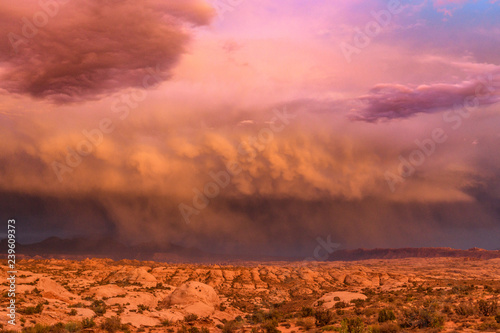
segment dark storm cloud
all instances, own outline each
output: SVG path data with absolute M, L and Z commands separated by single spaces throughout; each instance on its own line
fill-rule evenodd
M 0 27 L 0 68 L 1 82 L 0 87 L 11 93 L 27 95 L 37 98 L 45 98 L 61 103 L 92 99 L 129 87 L 143 87 L 144 78 L 154 76 L 157 82 L 168 78 L 169 71 L 183 53 L 190 38 L 190 27 L 208 24 L 214 11 L 201 0 L 177 1 L 148 0 L 139 2 L 127 0 L 105 0 L 43 1 L 25 0 L 18 3 L 0 5 L 0 16 L 2 20 Z M 153 85 L 151 80 L 145 85 Z
M 62 237 L 81 236 L 107 236 L 131 244 L 144 242 L 161 245 L 171 242 L 214 252 L 241 254 L 294 256 L 298 258 L 311 256 L 317 238 L 329 239 L 345 248 L 351 248 L 393 247 L 445 246 L 467 248 L 479 243 L 483 246 L 492 248 L 499 246 L 490 240 L 481 240 L 481 230 L 489 230 L 494 234 L 500 227 L 498 223 L 500 215 L 484 208 L 482 203 L 393 203 L 373 198 L 361 200 L 347 201 L 342 199 L 320 200 L 278 199 L 249 197 L 233 198 L 221 198 L 188 226 L 176 212 L 177 208 L 173 198 L 152 196 L 120 195 L 113 193 L 102 193 L 74 198 L 62 198 L 29 196 L 12 193 L 2 193 L 2 212 L 10 210 L 23 227 L 22 234 L 30 232 L 43 239 L 45 230 Z M 464 239 L 449 238 L 448 230 L 461 231 L 468 236 Z

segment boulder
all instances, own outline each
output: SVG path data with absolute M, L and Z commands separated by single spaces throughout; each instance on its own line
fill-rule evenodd
M 211 286 L 195 281 L 188 281 L 177 288 L 168 296 L 165 298 L 164 303 L 168 308 L 173 308 L 178 309 L 187 314 L 195 314 L 200 317 L 204 317 L 213 314 L 216 308 L 220 303 L 219 297 L 215 291 Z

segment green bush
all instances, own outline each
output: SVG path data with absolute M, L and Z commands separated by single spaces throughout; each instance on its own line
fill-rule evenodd
M 434 306 L 430 306 L 430 307 L 418 309 L 419 308 L 412 308 L 404 312 L 404 320 L 401 326 L 409 328 L 442 328 L 444 324 L 444 316 L 439 315 Z
M 189 333 L 200 333 L 200 331 L 197 327 L 193 326 L 194 327 L 190 327 L 188 330 Z
M 337 309 L 340 309 L 345 308 L 349 305 L 348 304 L 342 301 L 335 303 L 335 306 L 333 306 Z
M 352 303 L 356 306 L 355 307 L 361 308 L 359 307 L 364 307 L 365 305 L 365 300 L 361 299 L 354 299 L 349 302 Z
M 19 309 L 18 312 L 21 314 L 30 315 L 42 313 L 43 309 L 43 305 L 44 304 L 40 303 L 35 306 L 36 307 L 30 306 L 23 309 Z
M 382 323 L 384 322 L 391 321 L 396 319 L 394 312 L 391 310 L 385 309 L 383 309 L 379 311 L 378 318 L 378 322 Z
M 479 312 L 480 313 L 484 316 L 489 316 L 494 315 L 497 311 L 498 305 L 496 301 L 493 301 L 489 302 L 485 300 L 478 300 L 477 305 Z
M 82 327 L 83 326 L 79 323 L 75 322 L 70 322 L 65 324 L 65 328 L 68 332 L 72 333 L 76 332 L 80 332 Z
M 338 328 L 332 325 L 327 325 L 329 326 L 325 326 L 321 328 L 321 331 L 328 331 L 326 332 L 333 331 L 338 331 Z
M 106 331 L 111 333 L 115 332 L 121 328 L 121 321 L 120 317 L 116 316 L 114 316 L 110 318 L 106 318 L 102 324 L 101 323 L 101 328 Z
M 21 331 L 24 333 L 67 333 L 67 331 L 65 328 L 64 324 L 60 322 L 56 324 L 51 326 L 49 325 L 36 324 L 36 325 L 32 327 L 25 328 Z
M 264 330 L 267 333 L 279 333 L 282 332 L 277 329 L 278 323 L 275 319 L 269 319 L 265 321 L 261 326 Z
M 313 318 L 308 318 L 304 319 L 300 319 L 296 321 L 296 325 L 302 328 L 306 331 L 308 331 L 312 328 L 314 327 L 314 321 L 311 319 Z
M 232 321 L 227 321 L 222 328 L 222 333 L 232 333 L 239 329 L 242 325 L 243 324 L 239 321 L 231 320 Z
M 379 326 L 377 325 L 371 327 L 371 332 L 374 333 L 396 333 L 400 331 L 400 327 L 396 323 L 392 322 L 388 323 L 384 323 Z
M 82 327 L 82 328 L 86 329 L 95 327 L 95 322 L 93 318 L 84 318 L 81 323 Z
M 177 333 L 188 333 L 188 331 L 185 325 L 182 325 L 181 327 L 177 329 Z
M 340 332 L 343 333 L 363 333 L 364 331 L 364 324 L 362 320 L 358 317 L 354 318 L 345 318 L 342 320 Z
M 314 316 L 314 312 L 313 308 L 309 307 L 303 307 L 300 313 L 301 317 L 307 317 Z
M 105 314 L 106 310 L 106 304 L 101 300 L 96 300 L 91 304 L 90 309 L 93 310 L 96 314 L 97 316 L 101 316 Z
M 328 325 L 333 322 L 334 317 L 333 313 L 331 311 L 327 310 L 317 310 L 314 315 L 316 320 L 315 324 L 317 325 L 315 326 L 322 327 Z
M 192 322 L 196 321 L 198 318 L 199 317 L 195 314 L 189 314 L 184 317 L 184 321 L 189 323 Z
M 460 303 L 462 304 L 456 305 L 454 310 L 457 315 L 464 317 L 472 316 L 474 313 L 474 308 L 471 306 L 465 303 Z

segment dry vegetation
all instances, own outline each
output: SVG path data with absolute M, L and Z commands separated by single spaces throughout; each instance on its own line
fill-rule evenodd
M 58 260 L 23 260 L 18 263 L 17 296 L 17 326 L 7 325 L 7 282 L 2 285 L 1 329 L 28 332 L 168 332 L 172 333 L 245 332 L 319 332 L 326 331 L 349 332 L 472 332 L 479 331 L 500 332 L 500 259 L 485 260 L 461 258 L 416 259 L 375 260 L 325 263 L 307 266 L 291 263 L 246 263 L 239 265 L 175 265 L 152 262 L 116 261 L 97 259 L 80 261 Z

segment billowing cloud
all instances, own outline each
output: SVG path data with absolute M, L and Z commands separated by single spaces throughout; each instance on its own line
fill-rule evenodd
M 22 237 L 54 230 L 61 236 L 96 234 L 116 237 L 126 241 L 171 242 L 208 249 L 238 253 L 303 255 L 308 257 L 311 244 L 318 236 L 328 236 L 347 247 L 448 245 L 471 247 L 480 236 L 464 241 L 445 242 L 449 229 L 497 228 L 499 212 L 495 209 L 499 196 L 485 185 L 499 174 L 494 162 L 484 174 L 484 162 L 468 161 L 469 151 L 464 150 L 459 139 L 450 139 L 448 149 L 439 151 L 393 194 L 384 179 L 384 173 L 397 167 L 399 154 L 416 147 L 413 143 L 402 140 L 408 130 L 400 132 L 400 126 L 379 125 L 345 120 L 344 114 L 312 113 L 319 103 L 307 101 L 291 105 L 287 112 L 294 115 L 285 126 L 275 118 L 274 105 L 252 111 L 252 121 L 239 125 L 249 118 L 247 112 L 225 119 L 215 117 L 223 109 L 202 115 L 199 110 L 152 110 L 147 100 L 143 106 L 123 124 L 115 122 L 116 130 L 104 136 L 101 144 L 77 165 L 68 166 L 67 157 L 75 154 L 81 142 L 88 139 L 79 129 L 91 130 L 90 124 L 98 124 L 102 116 L 92 115 L 82 123 L 70 120 L 75 117 L 63 110 L 39 116 L 36 120 L 25 117 L 10 118 L 6 130 L 0 134 L 1 165 L 0 194 L 3 214 L 13 214 L 27 226 Z M 230 161 L 237 162 L 241 171 L 231 176 L 229 184 L 220 187 L 217 195 L 187 223 L 179 208 L 180 203 L 195 208 L 193 201 L 198 194 L 206 191 L 227 170 Z M 480 138 L 481 158 L 486 158 L 488 149 L 496 145 L 495 139 L 488 142 Z M 62 173 L 63 182 L 59 182 L 54 162 L 70 167 L 71 171 Z M 186 113 L 197 115 L 199 122 L 185 121 L 179 115 Z M 415 237 L 424 227 L 433 231 L 425 240 Z M 474 130 L 474 134 L 486 131 L 489 125 Z M 269 136 L 271 126 L 277 130 Z M 397 146 L 391 141 L 399 137 Z M 484 244 L 493 246 L 489 239 Z
M 111 93 L 127 87 L 149 87 L 168 78 L 170 69 L 185 51 L 192 27 L 209 24 L 214 10 L 201 0 L 177 1 L 146 0 L 141 2 L 108 0 L 104 1 L 92 0 L 59 1 L 53 0 L 41 1 L 25 0 L 18 3 L 5 3 L 0 6 L 1 25 L 0 60 L 1 88 L 12 93 L 27 95 L 38 98 L 46 98 L 61 103 L 87 100 Z

